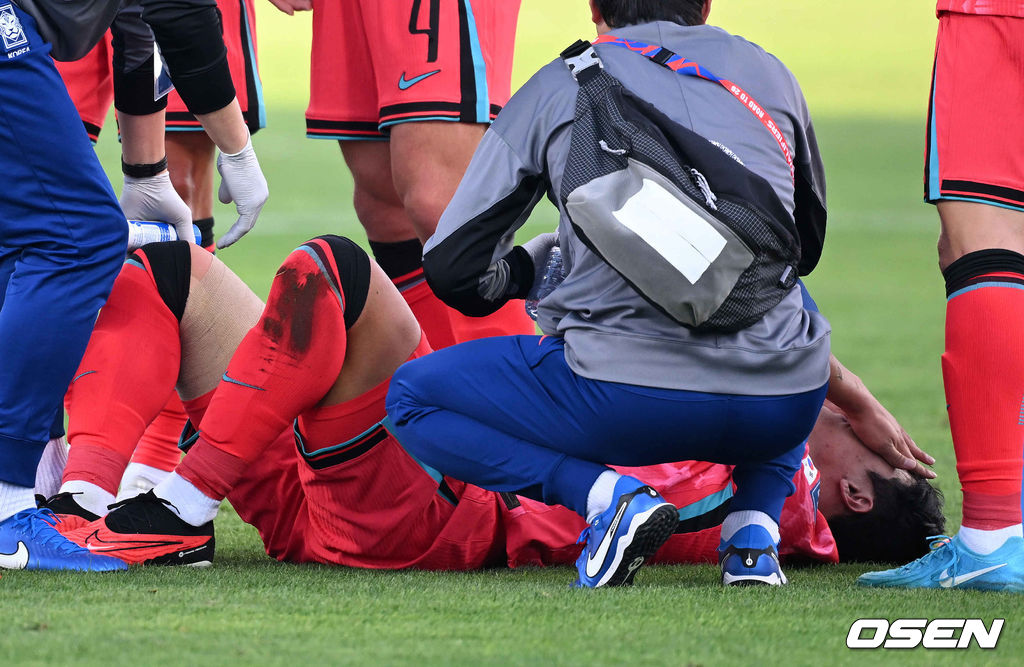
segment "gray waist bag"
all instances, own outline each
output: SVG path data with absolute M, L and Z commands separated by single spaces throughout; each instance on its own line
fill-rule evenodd
M 625 89 L 618 80 L 606 72 L 591 44 L 579 41 L 561 54 L 579 86 L 569 152 L 560 192 L 562 204 L 579 239 L 606 262 L 645 299 L 677 323 L 702 332 L 733 332 L 750 326 L 781 301 L 797 282 L 800 247 L 795 225 L 770 184 L 704 138 L 672 120 Z

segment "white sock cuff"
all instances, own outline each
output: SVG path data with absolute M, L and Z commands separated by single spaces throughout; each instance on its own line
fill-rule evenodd
M 155 495 L 171 503 L 171 509 L 177 513 L 182 520 L 194 526 L 200 526 L 211 521 L 216 517 L 221 501 L 213 499 L 204 494 L 190 482 L 176 473 L 172 473 L 152 489 Z
M 609 508 L 614 496 L 614 489 L 621 475 L 611 470 L 606 470 L 600 474 L 589 491 L 587 501 L 587 519 L 588 523 L 593 521 L 598 515 Z
M 970 550 L 980 555 L 988 555 L 999 549 L 1009 539 L 1013 537 L 1024 537 L 1024 530 L 1021 523 L 996 530 L 984 530 L 962 526 L 958 534 L 960 541 Z
M 768 531 L 776 545 L 780 540 L 779 525 L 766 513 L 754 510 L 743 510 L 729 513 L 722 525 L 721 536 L 722 540 L 727 541 L 731 539 L 737 531 L 748 525 L 759 525 Z
M 35 496 L 33 487 L 24 487 L 5 482 L 0 481 L 0 521 L 3 521 L 20 512 L 27 509 L 31 509 L 36 507 Z
M 102 517 L 109 513 L 108 506 L 116 501 L 114 495 L 92 483 L 79 480 L 70 480 L 61 485 L 60 492 L 72 493 L 74 501 L 84 509 Z
M 126 468 L 120 484 L 120 490 L 117 497 L 118 501 L 133 497 L 146 492 L 153 488 L 168 476 L 171 472 L 141 463 L 130 462 Z
M 35 493 L 48 498 L 58 493 L 62 481 L 62 477 L 68 457 L 68 447 L 66 439 L 62 437 L 50 440 L 46 446 L 36 470 L 35 487 Z

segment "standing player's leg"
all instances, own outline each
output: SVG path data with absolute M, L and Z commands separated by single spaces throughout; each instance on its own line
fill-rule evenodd
M 389 135 L 393 178 L 396 191 L 419 241 L 424 242 L 432 235 L 443 212 L 454 193 L 488 124 L 510 97 L 512 63 L 519 2 L 472 2 L 468 0 L 448 0 L 437 3 L 363 3 L 364 27 L 370 44 L 379 105 L 378 120 L 380 129 Z M 487 318 L 469 318 L 453 310 L 449 315 L 453 337 L 459 342 L 487 336 L 535 333 L 534 326 L 519 303 L 510 303 Z M 401 58 L 383 55 L 401 53 Z
M 451 323 L 454 311 L 439 300 L 430 289 L 425 280 L 422 268 L 422 243 L 418 239 L 394 186 L 392 175 L 391 151 L 386 141 L 339 141 L 344 158 L 353 176 L 354 186 L 354 205 L 357 216 L 366 231 L 370 247 L 376 261 L 400 291 L 434 348 L 448 347 L 456 342 Z
M 85 348 L 97 312 L 107 296 L 125 250 L 127 230 L 118 202 L 95 156 L 63 84 L 30 17 L 14 6 L 2 8 L 6 31 L 0 61 L 0 157 L 5 175 L 6 195 L 0 199 L 0 261 L 6 281 L 0 287 L 3 297 L 0 315 L 0 469 L 0 568 L 110 570 L 125 567 L 119 560 L 94 556 L 61 538 L 47 519 L 47 512 L 35 508 L 34 487 L 36 470 L 64 393 Z
M 381 3 L 325 1 L 314 10 L 310 107 L 307 111 L 307 137 L 340 139 L 346 162 L 353 174 L 356 210 L 370 240 L 375 258 L 403 293 L 435 348 L 486 335 L 534 332 L 533 325 L 519 307 L 511 306 L 487 318 L 467 318 L 438 301 L 423 279 L 421 266 L 422 242 L 431 235 L 489 121 L 509 96 L 512 51 L 518 2 L 490 3 L 477 9 L 486 14 L 476 18 L 467 0 L 424 3 Z M 476 23 L 495 27 L 495 36 L 476 31 Z M 442 32 L 449 37 L 439 41 Z
M 390 146 L 378 127 L 379 110 L 369 45 L 366 40 L 360 3 L 325 0 L 313 12 L 310 103 L 306 113 L 307 137 L 338 140 L 344 159 L 353 176 L 353 201 L 357 218 L 366 231 L 375 259 L 406 299 L 434 347 L 444 347 L 454 343 L 450 319 L 451 310 L 434 296 L 424 279 L 422 269 L 422 245 L 395 189 L 391 166 Z M 358 95 L 346 94 L 351 90 L 359 91 Z
M 185 131 L 177 129 L 169 121 L 165 141 L 167 152 L 168 168 L 174 188 L 192 211 L 193 223 L 199 228 L 201 235 L 200 246 L 212 250 L 214 241 L 213 232 L 214 221 L 213 210 L 214 182 L 216 147 L 205 132 L 200 129 L 196 131 Z
M 1024 592 L 1024 540 L 1022 536 L 1021 492 L 1024 463 L 1024 421 L 1021 417 L 1024 392 L 1024 218 L 1024 128 L 1005 119 L 1017 117 L 1024 95 L 1018 62 L 1024 57 L 1024 18 L 941 13 L 937 43 L 925 174 L 926 200 L 936 203 L 942 226 L 938 251 L 947 293 L 945 344 L 942 365 L 951 431 L 963 493 L 963 520 L 959 534 L 929 555 L 897 570 L 865 574 L 858 581 L 864 585 L 939 588 L 959 587 Z

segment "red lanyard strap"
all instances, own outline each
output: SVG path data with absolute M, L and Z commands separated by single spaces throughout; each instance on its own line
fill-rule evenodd
M 791 178 L 795 179 L 795 170 L 793 154 L 783 134 L 766 109 L 738 85 L 728 80 L 719 77 L 697 63 L 687 59 L 663 47 L 617 37 L 610 35 L 601 35 L 592 44 L 606 44 L 618 46 L 640 54 L 656 63 L 681 75 L 697 77 L 720 84 L 748 109 L 764 126 L 773 136 L 780 148 L 791 174 Z

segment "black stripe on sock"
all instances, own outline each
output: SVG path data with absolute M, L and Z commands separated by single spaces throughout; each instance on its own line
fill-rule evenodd
M 947 297 L 962 289 L 978 282 L 984 282 L 985 279 L 978 280 L 980 276 L 993 273 L 1009 273 L 1018 274 L 1024 279 L 1024 256 L 1013 251 L 1002 249 L 989 249 L 969 253 L 955 261 L 942 272 L 946 283 L 946 293 Z M 1013 277 L 999 277 L 999 282 L 1017 282 Z

